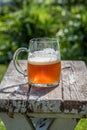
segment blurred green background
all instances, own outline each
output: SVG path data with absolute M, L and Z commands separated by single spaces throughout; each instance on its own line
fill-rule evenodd
M 29 45 L 29 41 L 31 38 L 38 37 L 56 37 L 59 39 L 61 51 L 61 56 L 62 60 L 83 60 L 87 65 L 87 0 L 37 0 L 0 0 L 0 82 L 6 70 L 8 65 L 11 60 L 12 60 L 15 50 L 19 48 L 20 47 L 28 47 Z M 85 130 L 87 129 L 82 129 L 78 126 L 75 130 Z M 84 126 L 87 128 L 87 125 Z M 80 125 L 81 127 L 81 122 Z
M 4 70 L 5 66 L 11 61 L 14 53 L 17 48 L 22 47 L 28 47 L 29 43 L 29 40 L 34 37 L 56 37 L 59 39 L 61 50 L 61 55 L 62 59 L 69 60 L 84 60 L 87 64 L 87 13 L 86 8 L 87 4 L 87 0 L 59 0 L 9 0 L 0 0 L 0 51 L 0 64 L 4 64 L 3 72 L 1 74 L 0 72 L 0 77 L 2 77 Z

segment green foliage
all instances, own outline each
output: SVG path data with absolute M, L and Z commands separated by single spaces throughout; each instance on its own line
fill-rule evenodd
M 0 118 L 0 130 L 6 130 L 6 128 L 2 120 Z
M 87 130 L 87 119 L 83 119 L 85 118 L 81 119 L 74 130 Z
M 33 1 L 27 0 L 21 1 L 23 0 L 14 0 L 13 10 L 10 8 L 8 12 L 3 15 L 0 16 L 0 63 L 7 63 L 11 60 L 16 49 L 22 46 L 27 47 L 29 46 L 29 40 L 34 37 L 55 37 L 57 36 L 60 42 L 62 59 L 72 59 L 85 60 L 87 63 L 87 57 L 86 59 L 87 53 L 87 27 L 87 14 L 86 7 L 83 5 L 76 6 L 72 6 L 68 8 L 68 6 L 54 6 L 50 4 L 49 0 L 45 2 L 42 3 L 44 4 L 38 3 L 34 0 Z
M 7 69 L 7 66 L 2 64 L 1 66 L 0 64 L 0 83 Z
M 78 59 L 82 60 L 82 59 L 86 61 L 87 63 L 87 57 L 86 59 L 87 54 L 87 50 L 86 52 L 87 46 L 87 39 L 86 37 L 87 33 L 86 29 L 87 17 L 86 7 L 85 7 L 81 5 L 82 6 L 77 7 L 79 6 L 72 7 L 70 8 L 70 12 L 66 10 L 65 14 L 63 15 L 66 15 L 65 20 L 65 22 L 64 29 L 61 29 L 57 34 L 61 42 L 61 46 L 62 50 L 61 50 L 63 55 L 62 55 L 64 59 Z

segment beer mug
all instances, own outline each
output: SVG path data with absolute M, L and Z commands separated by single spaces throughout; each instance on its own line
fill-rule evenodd
M 20 48 L 17 50 L 16 51 L 13 58 L 13 62 L 17 71 L 24 75 L 26 75 L 24 71 L 22 71 L 20 67 L 18 65 L 18 59 L 17 61 L 20 52 L 25 51 L 28 53 L 27 64 L 27 71 L 28 81 L 30 85 L 31 83 L 31 86 L 42 87 L 53 87 L 58 85 L 60 81 L 61 68 L 61 64 L 60 51 L 58 39 L 54 38 L 34 38 L 30 40 L 29 45 L 29 49 L 25 48 Z

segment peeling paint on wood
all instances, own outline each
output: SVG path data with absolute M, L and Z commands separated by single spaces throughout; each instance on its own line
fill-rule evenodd
M 59 86 L 52 88 L 42 88 L 30 87 L 27 80 L 27 77 L 25 77 L 18 73 L 15 69 L 12 60 L 5 75 L 1 83 L 0 88 L 0 111 L 10 112 L 15 113 L 13 112 L 26 113 L 26 112 L 33 113 L 67 113 L 65 114 L 69 113 L 78 114 L 76 113 L 87 115 L 87 69 L 84 62 L 82 61 L 62 61 L 62 65 L 61 80 Z M 24 69 L 26 69 L 26 61 L 20 61 Z
M 61 80 L 60 85 L 54 88 L 45 88 L 47 89 L 36 88 L 32 87 L 30 91 L 29 102 L 29 108 L 30 108 L 35 112 L 44 112 L 51 113 L 49 112 L 57 113 L 55 112 L 60 113 L 60 112 L 69 113 L 83 113 L 87 114 L 87 69 L 84 63 L 85 62 L 79 61 L 63 61 L 62 64 Z

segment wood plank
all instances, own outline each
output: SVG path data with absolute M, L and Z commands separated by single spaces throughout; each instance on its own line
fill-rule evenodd
M 37 113 L 30 113 L 28 112 L 27 114 L 28 116 L 34 118 L 32 117 L 45 118 L 56 118 L 54 117 L 59 118 L 67 118 L 65 119 L 70 118 L 75 119 L 79 119 L 85 117 L 83 118 L 87 118 L 87 112 L 85 115 L 82 113 L 67 113 L 67 114 L 63 112 L 59 113 L 58 112 L 52 113 L 54 112 L 47 113 L 49 112 L 45 113 L 46 112 L 39 113 L 41 112 Z
M 80 61 L 82 62 L 78 61 L 71 61 L 67 63 L 70 64 L 70 68 L 68 69 L 63 69 L 62 72 L 63 90 L 64 90 L 63 93 L 64 100 L 72 100 L 76 101 L 74 100 L 79 101 L 87 101 L 87 69 L 84 63 L 85 62 Z
M 64 100 L 61 106 L 61 111 L 67 113 L 83 113 L 84 115 L 87 114 L 87 69 L 84 63 L 85 62 L 79 61 L 68 61 L 68 64 L 70 64 L 70 68 L 68 69 L 63 70 L 62 73 L 63 89 L 63 100 Z
M 24 81 L 24 77 L 20 77 L 16 76 L 16 77 L 9 76 L 7 77 L 6 75 L 1 83 L 0 88 L 0 111 L 4 111 L 15 112 L 21 111 L 19 112 L 26 112 L 27 99 L 28 95 L 29 88 L 28 83 Z
M 24 111 L 25 113 L 27 109 L 26 105 L 27 107 L 27 99 L 29 92 L 29 87 L 27 77 L 25 77 L 17 72 L 15 68 L 14 69 L 13 61 L 12 61 L 9 66 L 7 71 L 0 85 L 0 111 L 17 112 L 19 111 L 24 113 Z
M 29 118 L 28 119 L 26 115 L 18 113 L 15 113 L 12 118 L 9 117 L 7 113 L 1 113 L 0 111 L 0 117 L 4 123 L 6 127 L 6 130 L 35 130 L 35 129 L 30 119 Z M 3 128 L 2 129 L 0 124 L 0 129 L 2 130 Z
M 55 88 L 42 88 L 44 89 L 36 88 L 32 87 L 30 92 L 29 101 L 29 109 L 30 109 L 35 112 L 57 112 L 72 113 L 76 113 L 80 112 L 85 113 L 87 112 L 87 69 L 84 63 L 85 62 L 79 61 L 62 61 L 62 66 L 61 81 L 59 86 Z
M 62 64 L 61 79 L 62 85 L 62 96 L 64 101 L 65 97 L 68 98 L 69 101 L 71 99 L 71 95 L 70 90 L 69 92 L 70 87 L 68 83 L 68 75 L 70 72 L 70 68 L 71 64 L 70 66 L 70 61 L 63 61 Z
M 34 112 L 60 112 L 60 108 L 62 97 L 61 83 L 60 81 L 60 85 L 56 87 L 50 88 L 41 88 L 31 87 L 30 93 L 28 101 L 29 101 L 29 107 L 28 105 L 29 110 L 33 111 Z

